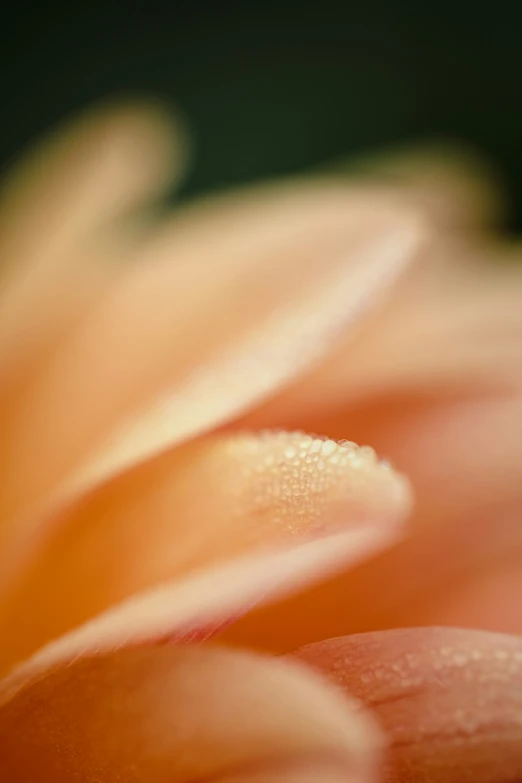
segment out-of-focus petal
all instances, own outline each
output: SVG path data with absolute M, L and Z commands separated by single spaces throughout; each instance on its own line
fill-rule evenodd
M 11 783 L 26 783 L 31 780 L 53 783 L 134 781 L 138 783 L 186 783 L 197 780 L 221 781 L 236 776 L 266 772 L 266 780 L 281 767 L 289 771 L 311 767 L 342 771 L 346 780 L 369 783 L 375 779 L 381 742 L 377 730 L 364 712 L 303 666 L 244 654 L 214 650 L 190 649 L 180 650 L 169 646 L 121 652 L 77 661 L 29 684 L 0 707 L 0 756 L 2 772 Z
M 520 466 L 522 458 L 522 394 L 515 392 L 490 394 L 470 393 L 459 394 L 391 395 L 372 399 L 332 416 L 325 416 L 311 424 L 319 423 L 339 438 L 351 435 L 360 442 L 371 442 L 381 455 L 385 455 L 412 478 L 417 492 L 417 513 L 424 523 L 465 516 L 476 519 L 506 505 L 520 502 L 522 493 Z
M 494 251 L 486 263 L 487 248 L 463 246 L 450 249 L 452 254 L 446 263 L 418 266 L 418 275 L 411 274 L 396 296 L 375 317 L 374 323 L 351 348 L 333 358 L 321 370 L 323 387 L 309 390 L 309 394 L 324 394 L 329 404 L 337 404 L 369 394 L 383 394 L 405 389 L 433 391 L 444 387 L 457 388 L 467 385 L 497 387 L 511 379 L 522 380 L 522 315 L 520 304 L 522 293 L 522 274 L 518 265 L 506 266 L 494 262 Z M 475 263 L 465 263 L 474 253 L 477 259 Z
M 522 317 L 519 303 L 522 281 L 519 265 L 512 262 L 522 255 L 519 244 L 499 241 L 493 234 L 506 210 L 495 173 L 470 151 L 449 145 L 430 145 L 353 162 L 347 169 L 361 198 L 380 190 L 381 198 L 388 194 L 424 217 L 435 238 L 402 278 L 383 306 L 375 310 L 355 337 L 341 344 L 311 374 L 252 414 L 251 424 L 289 422 L 296 426 L 321 409 L 350 404 L 369 395 L 451 388 L 473 385 L 497 388 L 514 381 L 519 387 L 521 380 Z
M 463 624 L 522 634 L 522 620 L 516 610 L 516 592 L 511 581 L 503 576 L 504 568 L 522 565 L 522 487 L 520 467 L 522 456 L 522 399 L 518 393 L 500 395 L 405 399 L 396 404 L 368 406 L 350 414 L 354 437 L 371 437 L 377 448 L 409 475 L 415 487 L 417 504 L 409 539 L 369 568 L 361 568 L 349 589 L 366 596 L 366 611 L 356 611 L 350 630 L 439 622 Z M 489 588 L 481 587 L 482 599 L 473 596 L 476 581 L 488 580 Z M 462 608 L 454 616 L 450 610 L 453 598 Z M 464 622 L 463 606 L 467 602 L 470 613 L 468 621 Z M 446 607 L 439 613 L 439 603 Z M 486 591 L 491 597 L 485 602 Z
M 437 783 L 517 783 L 522 775 L 522 639 L 514 637 L 455 629 L 411 629 L 360 635 L 326 641 L 298 651 L 297 657 L 329 677 L 373 710 L 392 742 L 386 779 L 390 783 L 416 783 L 421 780 Z
M 504 183 L 500 175 L 489 162 L 469 147 L 453 142 L 434 142 L 414 145 L 410 143 L 402 149 L 395 147 L 367 157 L 348 160 L 344 167 L 345 174 L 351 176 L 359 185 L 396 193 L 416 209 L 422 209 L 440 232 L 482 231 L 503 222 L 509 213 L 504 193 Z
M 253 413 L 248 421 L 250 426 L 273 426 L 282 421 L 298 427 L 326 409 L 345 409 L 369 397 L 386 395 L 455 392 L 463 389 L 490 390 L 522 387 L 522 271 L 513 258 L 520 250 L 492 245 L 490 240 L 459 239 L 436 246 L 404 275 L 388 300 L 365 321 L 364 329 L 334 352 L 311 374 Z M 502 263 L 508 256 L 512 263 Z
M 113 647 L 130 637 L 146 639 L 220 623 L 269 595 L 283 592 L 297 580 L 301 585 L 349 562 L 354 563 L 392 542 L 402 533 L 402 522 L 410 507 L 409 487 L 403 478 L 378 461 L 373 451 L 295 433 L 267 433 L 256 435 L 215 436 L 183 447 L 117 479 L 63 516 L 42 546 L 31 542 L 39 559 L 20 578 L 16 588 L 2 595 L 0 664 L 4 669 L 53 639 L 140 592 L 158 588 L 158 594 L 120 610 L 93 627 L 102 629 L 99 635 L 89 632 L 90 646 L 100 649 L 107 634 Z M 303 562 L 286 575 L 282 590 L 278 587 L 285 564 L 271 563 L 270 551 L 298 547 L 308 541 Z M 266 554 L 262 566 L 230 571 L 229 587 L 218 565 L 249 554 Z M 161 607 L 161 621 L 152 619 L 157 605 Z M 314 539 L 317 543 L 318 561 L 314 566 Z M 338 540 L 338 546 L 327 543 L 329 535 Z M 133 619 L 139 605 L 140 620 Z M 143 622 L 147 605 L 150 616 Z
M 269 190 L 244 200 L 190 210 L 145 250 L 139 249 L 140 264 L 119 283 L 57 356 L 42 378 L 18 401 L 4 432 L 2 455 L 4 542 L 6 552 L 10 533 L 34 535 L 35 517 L 142 461 L 228 419 L 271 392 L 330 350 L 333 338 L 375 300 L 410 259 L 420 240 L 418 220 L 387 201 L 359 203 L 353 192 L 339 185 L 312 185 Z M 27 517 L 15 517 L 23 508 Z
M 429 624 L 487 628 L 522 635 L 522 626 L 519 597 L 522 590 L 522 567 L 521 502 L 514 508 L 501 511 L 490 520 L 491 530 L 499 529 L 499 536 L 491 539 L 491 547 L 495 554 L 486 554 L 471 566 L 454 569 L 450 579 L 444 580 L 439 577 L 428 587 L 420 590 L 415 596 L 401 602 L 394 609 L 392 617 L 394 625 L 403 624 L 414 625 L 420 622 Z M 511 529 L 511 541 L 506 541 L 505 533 Z M 477 531 L 469 530 L 470 537 L 477 535 Z
M 161 192 L 184 164 L 179 138 L 170 132 L 160 109 L 144 108 L 130 104 L 90 112 L 65 129 L 55 133 L 16 168 L 4 188 L 0 205 L 0 254 L 2 261 L 0 284 L 0 367 L 2 390 L 13 382 L 13 373 L 31 358 L 48 348 L 48 344 L 74 323 L 92 300 L 116 273 L 129 247 L 123 235 L 116 240 L 115 223 L 120 231 L 122 220 L 145 202 Z
M 471 623 L 494 630 L 518 633 L 522 631 L 513 585 L 522 555 L 519 520 L 522 508 L 521 475 L 522 412 L 520 390 L 522 360 L 522 277 L 517 266 L 492 265 L 492 243 L 443 237 L 437 252 L 420 260 L 401 280 L 390 298 L 351 342 L 310 376 L 246 418 L 248 426 L 279 426 L 280 422 L 333 433 L 336 437 L 371 443 L 411 478 L 416 494 L 416 509 L 409 536 L 395 548 L 350 572 L 296 599 L 247 618 L 228 632 L 231 640 L 277 650 L 326 637 L 360 631 L 437 622 L 462 624 L 468 611 Z M 506 561 L 514 579 L 501 575 Z M 517 251 L 508 247 L 496 251 L 506 256 Z

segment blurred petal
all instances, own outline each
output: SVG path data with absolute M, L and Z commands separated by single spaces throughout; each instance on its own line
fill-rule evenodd
M 405 783 L 427 780 L 431 783 L 518 783 L 522 775 L 522 639 L 514 637 L 454 629 L 414 629 L 410 631 L 383 632 L 329 640 L 298 651 L 297 657 L 328 676 L 374 711 L 392 742 L 386 781 Z
M 294 593 L 338 570 L 349 561 L 363 558 L 385 544 L 382 532 L 375 529 L 354 529 L 344 533 L 338 533 L 265 551 L 260 554 L 240 557 L 228 563 L 196 572 L 183 579 L 144 592 L 101 614 L 91 621 L 43 647 L 29 659 L 15 667 L 4 681 L 7 691 L 16 690 L 27 681 L 54 666 L 92 653 L 109 652 L 125 647 L 163 642 L 182 643 L 204 641 L 254 607 Z
M 182 164 L 179 138 L 169 134 L 165 120 L 160 110 L 130 105 L 92 111 L 50 138 L 16 168 L 4 190 L 0 210 L 0 254 L 2 258 L 0 301 L 0 350 L 2 383 L 11 382 L 13 369 L 46 347 L 48 341 L 76 319 L 115 272 L 127 243 L 115 240 L 113 224 L 162 191 Z
M 498 172 L 485 160 L 472 149 L 455 142 L 439 142 L 416 144 L 408 143 L 404 149 L 395 147 L 365 158 L 351 159 L 346 163 L 345 172 L 362 185 L 366 182 L 369 187 L 400 193 L 402 199 L 410 202 L 415 209 L 423 209 L 439 230 L 461 231 L 480 230 L 500 222 L 505 218 L 508 211 L 506 201 L 503 195 L 504 185 Z
M 337 764 L 312 763 L 296 765 L 277 765 L 264 770 L 257 770 L 253 773 L 228 776 L 224 779 L 220 779 L 218 783 L 319 783 L 344 783 L 348 780 L 352 781 L 353 777 L 347 778 L 345 770 Z
M 522 633 L 522 621 L 516 607 L 517 570 L 522 563 L 521 518 L 522 511 L 521 432 L 522 328 L 521 312 L 522 278 L 519 268 L 491 264 L 494 246 L 450 238 L 403 275 L 392 296 L 349 344 L 305 379 L 241 421 L 249 426 L 278 426 L 284 422 L 371 444 L 411 478 L 416 493 L 416 510 L 409 536 L 394 548 L 367 563 L 303 595 L 243 620 L 224 635 L 230 640 L 273 650 L 288 650 L 297 645 L 330 636 L 380 628 L 436 623 L 473 625 L 499 631 Z M 500 248 L 496 255 L 508 256 L 514 249 Z
M 238 653 L 197 649 L 183 650 L 165 647 L 118 652 L 110 656 L 79 660 L 29 684 L 0 708 L 0 755 L 4 775 L 12 783 L 26 783 L 30 780 L 56 783 L 133 780 L 137 783 L 186 783 L 197 780 L 219 780 L 266 771 L 266 781 L 278 766 L 300 769 L 309 765 L 345 773 L 343 779 L 369 783 L 374 780 L 381 743 L 370 719 L 315 676 L 299 666 Z
M 23 658 L 48 641 L 136 594 L 169 582 L 173 586 L 158 591 L 165 616 L 153 632 L 133 619 L 132 602 L 124 632 L 118 620 L 101 622 L 115 645 L 124 633 L 142 637 L 172 634 L 182 625 L 201 626 L 202 620 L 193 618 L 203 613 L 208 626 L 212 602 L 218 600 L 219 620 L 242 609 L 249 588 L 254 600 L 279 588 L 268 550 L 286 549 L 316 539 L 319 547 L 319 572 L 356 561 L 396 539 L 411 502 L 408 486 L 403 478 L 378 461 L 373 451 L 313 438 L 302 433 L 266 433 L 259 435 L 216 436 L 176 450 L 106 485 L 62 519 L 45 547 L 37 548 L 38 560 L 14 590 L 4 594 L 0 618 L 2 645 L 0 658 L 3 667 Z M 267 551 L 260 584 L 252 572 L 241 573 L 240 580 L 247 580 L 231 608 L 220 572 L 204 576 L 204 569 L 246 554 Z M 313 561 L 302 563 L 307 582 L 315 578 Z M 327 537 L 338 536 L 338 547 L 328 546 Z M 192 593 L 182 582 L 194 575 Z M 95 635 L 92 642 L 97 650 L 103 641 Z M 289 582 L 302 579 L 299 568 Z M 197 604 L 189 597 L 196 591 Z M 158 601 L 154 595 L 144 603 Z
M 404 400 L 399 404 L 389 404 L 352 412 L 350 416 L 354 437 L 371 437 L 377 448 L 409 475 L 415 487 L 417 502 L 410 538 L 368 569 L 362 568 L 349 590 L 358 595 L 367 595 L 367 612 L 355 612 L 351 622 L 355 624 L 345 631 L 433 622 L 451 623 L 449 592 L 463 590 L 468 596 L 469 608 L 475 607 L 465 623 L 462 608 L 457 619 L 458 624 L 473 625 L 499 631 L 522 633 L 522 620 L 516 610 L 516 591 L 502 573 L 506 567 L 522 565 L 522 476 L 520 468 L 522 457 L 522 398 L 517 393 L 492 396 L 464 396 L 460 398 Z M 482 605 L 478 597 L 472 601 L 475 581 L 481 579 L 487 575 L 491 585 L 491 599 Z M 436 609 L 439 600 L 446 604 L 446 611 L 440 616 Z M 500 578 L 498 588 L 493 588 L 494 574 Z
M 207 207 L 181 218 L 141 256 L 142 263 L 108 294 L 106 300 L 71 338 L 40 381 L 23 396 L 4 433 L 3 496 L 6 541 L 11 532 L 32 537 L 38 517 L 125 470 L 210 427 L 215 427 L 276 389 L 328 351 L 336 334 L 381 295 L 411 256 L 420 241 L 417 219 L 385 202 L 360 204 L 348 190 L 332 184 L 275 191 L 234 205 Z M 12 518 L 24 508 L 28 518 Z
M 494 516 L 497 509 L 522 501 L 522 491 L 520 466 L 522 458 L 522 395 L 515 393 L 483 395 L 471 394 L 398 397 L 366 404 L 347 413 L 339 427 L 343 432 L 346 426 L 357 437 L 371 437 L 377 448 L 412 477 L 419 496 L 418 515 L 426 522 L 441 523 L 465 516 L 476 519 L 489 514 Z
M 522 537 L 521 532 L 522 502 L 515 509 L 498 515 L 490 521 L 491 529 L 500 531 L 498 537 L 488 537 L 496 556 L 486 555 L 471 567 L 466 564 L 451 574 L 452 578 L 443 581 L 440 577 L 427 589 L 420 590 L 415 597 L 394 607 L 393 616 L 394 625 L 404 621 L 411 625 L 419 622 L 490 629 L 522 634 L 522 624 L 519 599 L 522 589 Z M 512 528 L 511 542 L 505 542 L 505 532 Z
M 522 270 L 512 257 L 518 253 L 512 248 L 497 247 L 485 241 L 455 240 L 447 241 L 443 239 L 410 268 L 383 306 L 374 312 L 356 336 L 342 345 L 313 372 L 248 418 L 248 426 L 275 426 L 284 421 L 291 426 L 314 426 L 314 417 L 331 408 L 342 410 L 369 397 L 405 394 L 437 394 L 469 389 L 486 391 L 522 387 Z M 511 264 L 501 263 L 510 255 Z

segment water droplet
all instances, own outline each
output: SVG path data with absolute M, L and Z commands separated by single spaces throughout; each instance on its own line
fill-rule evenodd
M 326 440 L 322 445 L 321 449 L 321 453 L 325 456 L 330 456 L 336 451 L 338 447 L 336 442 L 332 440 Z

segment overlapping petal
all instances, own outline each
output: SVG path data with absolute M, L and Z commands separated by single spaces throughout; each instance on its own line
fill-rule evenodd
M 15 590 L 3 592 L 0 618 L 3 641 L 0 659 L 2 672 L 51 641 L 49 656 L 45 648 L 36 660 L 67 659 L 82 653 L 165 637 L 200 636 L 258 604 L 295 589 L 349 563 L 357 562 L 400 536 L 411 503 L 408 485 L 403 478 L 378 461 L 374 452 L 303 435 L 271 432 L 259 435 L 222 436 L 193 443 L 100 489 L 88 503 L 82 503 L 58 525 L 36 563 Z
M 348 182 L 336 176 L 261 188 L 183 208 L 174 218 L 149 221 L 150 200 L 166 186 L 164 127 L 143 115 L 121 112 L 90 121 L 32 163 L 7 194 L 0 243 L 7 257 L 0 351 L 5 357 L 1 394 L 2 444 L 0 651 L 0 761 L 14 783 L 45 773 L 54 780 L 195 780 L 372 780 L 378 756 L 376 734 L 362 713 L 354 717 L 330 690 L 280 662 L 220 652 L 175 649 L 174 644 L 204 639 L 254 609 L 223 636 L 277 652 L 346 632 L 430 622 L 471 624 L 522 632 L 515 599 L 522 560 L 520 442 L 522 331 L 519 269 L 486 265 L 491 256 L 512 254 L 479 229 L 480 220 L 495 213 L 487 191 L 439 166 L 392 169 Z M 394 741 L 388 780 L 514 782 L 520 775 L 520 641 L 512 638 L 433 630 L 359 636 L 310 647 L 298 654 L 375 709 Z M 411 476 L 418 499 L 413 530 L 400 542 L 410 496 L 404 480 L 370 450 L 302 434 L 302 429 L 371 444 Z M 298 432 L 237 432 L 243 426 L 298 427 Z M 425 244 L 432 226 L 438 238 Z
M 277 780 L 282 768 L 285 780 L 307 781 L 312 766 L 323 781 L 336 772 L 343 778 L 369 783 L 375 780 L 381 740 L 372 720 L 319 679 L 296 666 L 242 653 L 192 649 L 179 650 L 169 646 L 119 652 L 108 656 L 87 657 L 31 683 L 0 709 L 0 757 L 3 775 L 12 783 L 25 783 L 29 780 L 57 783 L 125 780 L 140 783 L 243 780 L 262 774 L 265 781 Z
M 434 783 L 496 783 L 500 781 L 516 783 L 522 774 L 522 645 L 520 638 L 504 635 L 444 628 L 420 628 L 358 635 L 318 643 L 298 652 L 298 658 L 305 661 L 361 700 L 376 714 L 391 742 L 385 781 L 405 783 L 426 779 Z
M 446 229 L 446 253 L 425 258 L 402 279 L 394 294 L 356 338 L 317 372 L 248 417 L 250 425 L 278 424 L 283 420 L 372 444 L 410 477 L 416 492 L 415 514 L 406 539 L 375 560 L 277 608 L 246 619 L 227 636 L 232 640 L 280 650 L 334 635 L 435 622 L 488 628 L 519 634 L 522 629 L 515 590 L 522 557 L 520 518 L 522 513 L 521 471 L 522 405 L 520 368 L 522 364 L 521 276 L 518 266 L 484 261 L 493 246 L 491 239 L 474 237 L 477 259 L 469 255 L 469 238 L 455 246 L 455 228 Z M 510 255 L 512 249 L 499 247 L 498 254 Z

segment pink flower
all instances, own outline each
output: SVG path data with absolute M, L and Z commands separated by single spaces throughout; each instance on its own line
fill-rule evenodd
M 11 783 L 33 782 L 294 781 L 518 781 L 522 773 L 522 627 L 517 598 L 521 560 L 522 272 L 490 260 L 514 252 L 491 233 L 492 199 L 472 174 L 441 161 L 351 177 L 326 175 L 214 197 L 166 215 L 153 207 L 172 175 L 178 177 L 185 157 L 182 141 L 169 139 L 160 115 L 131 108 L 93 114 L 36 153 L 6 188 L 0 223 L 0 251 L 4 261 L 0 306 L 2 522 L 0 530 L 0 765 Z M 399 472 L 351 439 L 370 444 L 398 467 Z M 194 646 L 212 636 L 221 644 Z

